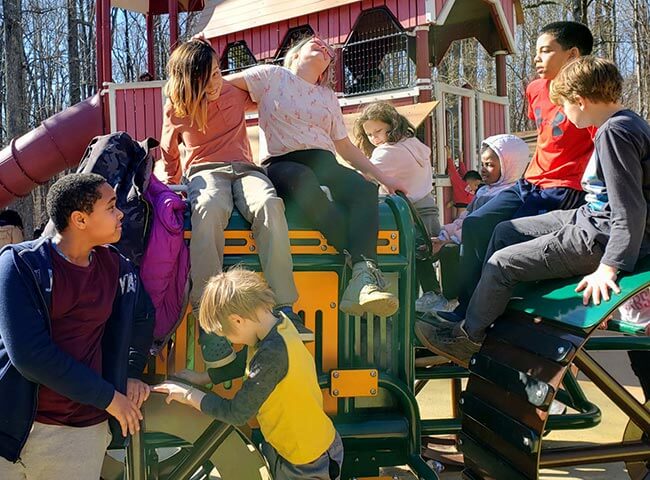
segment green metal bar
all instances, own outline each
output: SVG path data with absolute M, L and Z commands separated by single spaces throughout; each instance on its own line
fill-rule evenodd
M 408 464 L 411 469 L 415 471 L 419 478 L 426 480 L 438 480 L 439 478 L 435 472 L 425 462 L 420 455 L 413 455 L 410 460 Z
M 633 350 L 650 350 L 650 337 L 644 336 L 624 336 L 620 337 L 594 337 L 589 339 L 585 345 L 585 349 L 590 350 L 622 350 L 626 351 Z
M 144 442 L 143 441 L 144 421 L 142 421 L 140 425 L 142 429 L 134 435 L 131 435 L 129 443 L 126 450 L 126 456 L 125 460 L 126 464 L 126 480 L 146 480 L 146 468 Z
M 406 201 L 396 195 L 386 196 L 385 202 L 394 213 L 400 235 L 400 252 L 406 252 L 407 267 L 402 269 L 404 281 L 399 282 L 400 303 L 399 318 L 403 320 L 403 325 L 397 327 L 402 329 L 404 345 L 400 345 L 401 354 L 398 371 L 404 382 L 408 385 L 414 385 L 414 351 L 412 347 L 414 339 L 412 319 L 416 317 L 414 309 L 417 283 L 415 269 L 415 252 L 413 246 L 415 242 L 415 236 L 414 221 Z
M 617 320 L 610 320 L 607 324 L 607 330 L 610 331 L 632 335 L 645 335 L 645 326 L 637 324 L 630 323 Z
M 554 468 L 588 464 L 618 462 L 616 461 L 632 462 L 647 461 L 650 457 L 650 445 L 644 442 L 621 442 L 609 444 L 599 445 L 584 447 L 568 447 L 542 450 L 539 464 L 540 468 Z
M 574 358 L 574 362 L 582 372 L 616 404 L 622 411 L 628 415 L 631 420 L 645 432 L 650 432 L 650 412 L 641 404 L 591 357 L 588 353 L 583 350 L 579 350 Z
M 196 441 L 188 456 L 177 465 L 167 478 L 170 480 L 184 480 L 188 478 L 207 461 L 216 450 L 234 429 L 232 425 L 225 424 L 214 420 L 210 425 Z
M 425 419 L 420 421 L 421 432 L 423 436 L 454 434 L 461 432 L 461 418 L 446 418 L 444 419 Z

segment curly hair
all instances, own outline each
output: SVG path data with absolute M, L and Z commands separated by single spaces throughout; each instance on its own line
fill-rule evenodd
M 386 102 L 378 102 L 369 105 L 363 110 L 360 117 L 356 120 L 354 125 L 353 134 L 357 147 L 361 149 L 364 154 L 369 157 L 372 153 L 375 147 L 368 139 L 363 127 L 364 123 L 368 121 L 378 121 L 388 124 L 389 128 L 387 133 L 388 143 L 395 143 L 406 137 L 413 137 L 415 133 L 415 129 L 404 116 L 400 115 L 398 111 L 390 104 Z
M 75 173 L 64 176 L 53 184 L 48 192 L 46 202 L 46 206 L 47 212 L 58 232 L 62 232 L 68 227 L 71 216 L 73 212 L 78 211 L 89 214 L 93 212 L 94 204 L 102 197 L 99 188 L 105 183 L 107 183 L 105 178 L 100 175 L 92 173 Z

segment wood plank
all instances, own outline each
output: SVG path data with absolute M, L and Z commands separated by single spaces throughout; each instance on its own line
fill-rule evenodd
M 145 110 L 147 109 L 147 105 L 145 101 L 145 93 L 143 88 L 137 88 L 133 90 L 134 94 L 134 103 L 132 107 L 135 112 L 135 125 L 134 140 L 140 141 L 146 137 L 146 121 Z
M 339 42 L 343 44 L 346 40 L 352 28 L 353 23 L 351 21 L 351 12 L 349 6 L 343 6 L 339 8 L 339 17 L 338 28 Z
M 115 101 L 116 107 L 115 111 L 116 123 L 116 127 L 117 131 L 122 131 L 126 130 L 126 116 L 124 100 L 124 90 L 115 90 Z

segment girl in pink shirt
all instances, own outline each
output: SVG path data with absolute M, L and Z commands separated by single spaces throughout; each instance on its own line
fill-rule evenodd
M 336 152 L 355 168 L 384 185 L 387 191 L 406 190 L 402 184 L 373 165 L 363 153 L 349 141 L 338 100 L 330 86 L 333 82 L 333 50 L 317 36 L 303 40 L 289 50 L 285 58 L 285 67 L 270 65 L 256 66 L 227 78 L 237 87 L 247 91 L 258 105 L 260 127 L 265 137 L 269 153 L 263 158 L 269 177 L 282 198 L 295 205 L 312 224 L 321 231 L 340 252 L 347 251 L 353 265 L 352 278 L 341 299 L 340 307 L 343 312 L 356 315 L 366 312 L 382 316 L 390 316 L 398 310 L 398 300 L 386 287 L 382 274 L 377 267 L 378 202 L 376 185 L 365 180 L 362 175 L 338 163 L 335 157 Z M 328 186 L 334 201 L 329 201 L 320 185 Z

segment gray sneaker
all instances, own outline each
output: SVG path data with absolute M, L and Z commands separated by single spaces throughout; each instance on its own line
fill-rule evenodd
M 360 316 L 365 312 L 384 317 L 393 315 L 397 312 L 399 305 L 398 299 L 392 293 L 387 290 L 387 285 L 382 273 L 377 267 L 375 262 L 371 260 L 365 259 L 354 264 L 352 270 L 352 277 L 341 299 L 340 308 L 344 313 Z
M 426 348 L 433 352 L 446 357 L 467 369 L 471 356 L 480 350 L 481 345 L 469 339 L 459 325 L 452 329 L 446 328 L 437 328 L 423 321 L 416 321 L 414 329 L 416 337 Z

